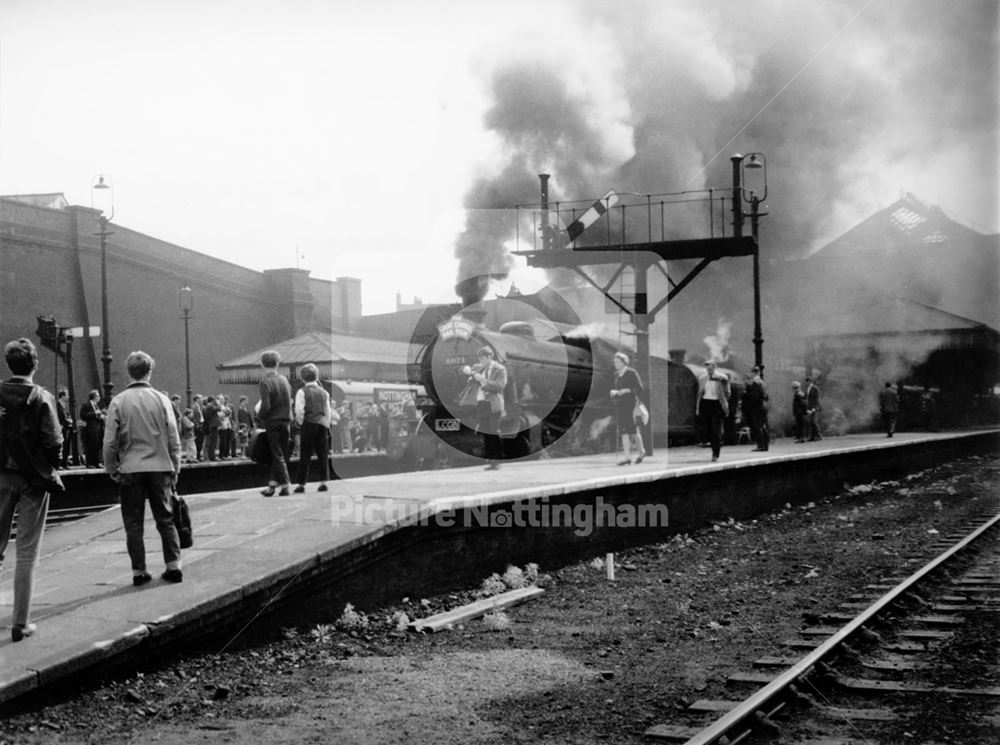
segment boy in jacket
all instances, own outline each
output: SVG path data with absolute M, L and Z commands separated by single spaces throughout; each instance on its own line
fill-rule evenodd
M 30 340 L 22 338 L 5 345 L 5 360 L 13 376 L 0 385 L 0 564 L 9 541 L 15 508 L 18 508 L 13 617 L 11 636 L 14 643 L 34 634 L 36 626 L 29 621 L 34 572 L 41 549 L 41 539 L 47 515 L 50 492 L 63 490 L 63 485 L 56 471 L 59 464 L 63 437 L 57 414 L 57 404 L 50 393 L 33 382 L 33 376 L 37 368 L 37 350 Z

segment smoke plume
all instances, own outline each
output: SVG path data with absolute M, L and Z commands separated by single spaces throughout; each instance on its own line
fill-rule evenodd
M 499 219 L 481 211 L 537 201 L 539 172 L 550 172 L 550 201 L 595 199 L 611 187 L 625 192 L 654 193 L 731 185 L 729 155 L 754 151 L 767 154 L 768 195 L 762 233 L 769 262 L 802 255 L 892 201 L 902 184 L 892 178 L 920 177 L 954 182 L 954 197 L 996 204 L 997 114 L 996 3 L 988 1 L 903 0 L 794 3 L 772 0 L 750 3 L 728 0 L 700 3 L 658 0 L 612 4 L 593 2 L 552 3 L 559 15 L 537 25 L 530 37 L 510 39 L 500 50 L 484 50 L 484 83 L 492 104 L 484 118 L 500 153 L 468 191 L 469 225 L 456 247 L 460 279 L 480 275 L 504 276 L 512 267 L 506 244 L 516 231 L 514 218 Z M 956 153 L 970 148 L 981 153 L 982 173 L 950 172 Z M 667 231 L 688 237 L 707 237 L 688 214 L 668 219 Z

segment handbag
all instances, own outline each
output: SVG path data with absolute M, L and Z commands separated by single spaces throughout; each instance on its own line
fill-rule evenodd
M 270 463 L 271 457 L 270 447 L 268 441 L 266 429 L 256 428 L 250 436 L 247 448 L 247 455 L 253 462 L 264 465 Z
M 648 424 L 649 420 L 649 412 L 646 406 L 641 401 L 637 400 L 633 412 L 634 421 L 640 422 L 644 426 Z
M 193 536 L 192 527 L 188 505 L 185 500 L 174 492 L 171 499 L 174 523 L 178 533 L 179 539 L 179 543 L 181 550 L 193 547 Z

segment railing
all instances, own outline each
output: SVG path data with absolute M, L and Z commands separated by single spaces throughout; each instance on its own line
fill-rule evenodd
M 732 191 L 728 189 L 703 189 L 657 194 L 642 194 L 630 192 L 614 192 L 612 206 L 576 240 L 575 245 L 610 245 L 673 240 L 696 237 L 725 237 L 732 229 Z M 568 241 L 567 227 L 587 212 L 598 200 L 549 202 L 547 209 L 541 204 L 517 205 L 516 251 L 532 251 L 564 247 Z

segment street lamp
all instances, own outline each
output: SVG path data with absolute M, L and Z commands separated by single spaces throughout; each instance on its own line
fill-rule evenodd
M 763 370 L 763 344 L 761 316 L 758 229 L 759 217 L 764 216 L 759 211 L 760 203 L 767 197 L 767 183 L 766 160 L 762 153 L 756 152 L 745 155 L 737 154 L 731 157 L 733 176 L 733 185 L 732 200 L 734 237 L 743 237 L 743 222 L 746 215 L 743 209 L 743 202 L 750 203 L 751 232 L 754 242 L 753 259 L 754 307 L 754 334 L 755 364 Z M 746 171 L 759 172 L 760 176 L 753 179 L 762 182 L 762 193 L 746 188 Z
M 185 338 L 185 358 L 186 380 L 186 405 L 189 409 L 192 404 L 192 392 L 190 366 L 189 329 L 190 314 L 194 306 L 193 299 L 193 290 L 188 286 L 183 286 L 179 292 L 179 306 L 183 314 Z
M 96 218 L 100 227 L 100 232 L 94 235 L 100 236 L 101 258 L 101 282 L 102 328 L 103 345 L 101 358 L 103 366 L 104 381 L 103 386 L 103 403 L 105 407 L 109 405 L 113 388 L 111 377 L 111 364 L 113 360 L 110 349 L 108 318 L 107 245 L 107 237 L 114 232 L 108 230 L 108 224 L 114 215 L 113 190 L 109 177 L 98 175 L 92 181 L 92 208 L 100 209 L 100 215 Z

